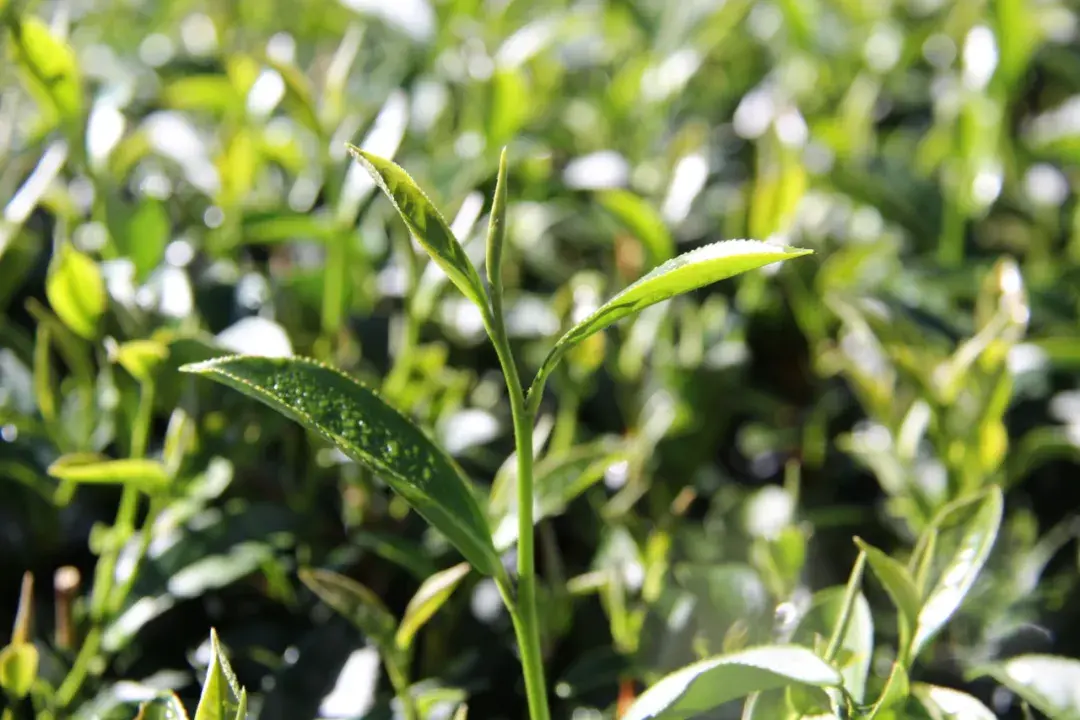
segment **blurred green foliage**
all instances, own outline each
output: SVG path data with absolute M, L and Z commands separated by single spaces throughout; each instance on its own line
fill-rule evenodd
M 177 368 L 230 353 L 314 356 L 365 382 L 430 433 L 474 482 L 501 550 L 516 538 L 512 421 L 505 387 L 479 314 L 417 246 L 345 144 L 396 160 L 430 196 L 478 266 L 502 148 L 509 146 L 504 284 L 507 333 L 527 378 L 540 368 L 555 338 L 658 263 L 715 240 L 749 236 L 811 249 L 816 254 L 659 304 L 573 347 L 548 381 L 535 428 L 538 590 L 553 717 L 609 718 L 664 674 L 705 657 L 791 640 L 840 662 L 845 684 L 896 717 L 976 717 L 968 692 L 1001 717 L 1080 717 L 1075 691 L 1080 643 L 1076 552 L 1080 426 L 1080 6 L 1069 0 L 313 0 L 0 0 L 0 484 L 0 617 L 15 619 L 0 656 L 4 719 L 177 717 L 173 690 L 194 718 L 208 671 L 222 694 L 217 713 L 261 718 L 406 717 L 405 692 L 422 717 L 449 717 L 467 698 L 471 718 L 522 717 L 525 704 L 511 625 L 490 578 L 454 575 L 461 557 L 375 476 L 283 416 Z M 379 598 L 383 634 L 335 604 L 312 577 L 343 579 Z M 743 717 L 785 717 L 791 707 L 817 711 L 822 699 L 806 688 L 760 693 Z M 426 617 L 409 599 L 438 571 L 455 579 Z M 830 637 L 838 618 L 861 546 L 867 563 L 845 632 Z M 371 646 L 399 647 L 392 628 L 403 617 L 419 623 L 389 664 Z M 924 603 L 957 611 L 943 629 L 918 613 Z M 706 717 L 741 717 L 739 702 Z M 1001 489 L 1000 530 L 988 535 Z

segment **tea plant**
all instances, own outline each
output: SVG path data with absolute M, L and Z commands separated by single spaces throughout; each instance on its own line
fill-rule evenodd
M 450 0 L 255 2 L 0 1 L 0 617 L 13 618 L 0 647 L 0 716 L 5 720 L 175 718 L 497 718 L 511 716 L 598 718 L 1078 718 L 1077 564 L 1067 549 L 1080 534 L 1077 516 L 1080 214 L 1076 200 L 1076 8 L 1064 0 L 559 2 Z
M 324 365 L 301 359 L 265 359 L 241 356 L 211 360 L 185 369 L 209 376 L 258 399 L 326 437 L 343 452 L 379 474 L 430 524 L 443 533 L 477 571 L 494 578 L 513 621 L 522 661 L 531 718 L 549 719 L 537 606 L 534 535 L 533 435 L 535 418 L 547 379 L 568 350 L 621 318 L 695 288 L 772 263 L 804 255 L 806 251 L 744 240 L 722 242 L 689 252 L 662 265 L 621 291 L 557 340 L 527 390 L 522 384 L 506 332 L 501 277 L 507 196 L 505 151 L 501 163 L 487 238 L 487 288 L 442 216 L 401 167 L 355 148 L 350 149 L 394 205 L 413 236 L 463 294 L 480 309 L 485 329 L 497 352 L 510 399 L 516 448 L 517 544 L 517 574 L 512 579 L 503 566 L 475 493 L 452 460 L 417 428 L 374 393 Z

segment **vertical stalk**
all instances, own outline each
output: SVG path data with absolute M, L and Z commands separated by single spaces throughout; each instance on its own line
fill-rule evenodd
M 517 460 L 518 540 L 518 582 L 513 620 L 519 646 L 531 720 L 550 720 L 541 649 L 541 641 L 536 599 L 536 586 L 533 499 L 533 414 L 527 409 L 523 390 L 506 335 L 500 293 L 493 293 L 492 301 L 494 316 L 491 320 L 491 335 L 507 384 L 513 422 Z
M 500 584 L 500 590 L 512 618 L 519 647 L 530 716 L 531 720 L 549 720 L 550 716 L 543 664 L 541 638 L 536 598 L 533 496 L 533 425 L 535 410 L 528 407 L 505 327 L 501 263 L 505 240 L 506 176 L 507 155 L 505 147 L 500 158 L 498 178 L 489 225 L 486 268 L 490 289 L 490 308 L 482 308 L 486 328 L 495 348 L 506 383 L 511 407 L 517 460 L 518 542 L 518 581 L 516 598 L 511 589 Z
M 138 491 L 134 485 L 128 484 L 123 488 L 115 522 L 103 552 L 96 566 L 93 588 L 91 592 L 91 608 L 90 612 L 92 627 L 72 667 L 57 692 L 57 700 L 60 707 L 65 707 L 75 698 L 89 670 L 90 664 L 100 648 L 105 617 L 111 610 L 118 609 L 118 603 L 122 603 L 123 597 L 117 600 L 114 594 L 116 567 L 121 549 L 133 532 L 138 508 Z M 137 459 L 145 456 L 151 426 L 154 397 L 154 385 L 150 380 L 141 384 L 141 395 L 132 430 L 130 456 Z M 120 590 L 129 591 L 133 581 L 131 575 Z

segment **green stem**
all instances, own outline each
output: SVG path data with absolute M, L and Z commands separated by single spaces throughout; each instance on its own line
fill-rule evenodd
M 386 663 L 387 673 L 397 696 L 401 700 L 403 714 L 406 720 L 420 720 L 420 715 L 415 700 L 410 691 L 410 684 L 407 674 L 402 666 L 398 664 L 398 660 L 393 659 Z
M 836 657 L 842 645 L 849 626 L 855 602 L 859 592 L 866 559 L 866 553 L 860 551 L 852 570 L 846 589 L 840 616 L 837 620 L 823 659 L 827 662 L 832 662 Z
M 86 676 L 89 665 L 99 650 L 105 617 L 125 599 L 134 581 L 135 572 L 126 580 L 119 595 L 114 595 L 116 569 L 121 549 L 133 531 L 138 508 L 138 491 L 132 483 L 123 487 L 115 522 L 101 557 L 95 569 L 95 579 L 91 597 L 91 618 L 93 626 L 70 671 L 58 691 L 58 702 L 62 708 L 70 703 L 78 692 Z M 130 456 L 137 459 L 145 456 L 151 426 L 154 397 L 154 384 L 148 381 L 143 383 L 138 409 L 133 423 Z M 143 544 L 148 547 L 149 527 Z
M 68 706 L 76 696 L 89 670 L 89 666 L 98 653 L 102 638 L 102 630 L 99 625 L 90 631 L 83 644 L 70 671 L 57 691 L 56 699 L 58 707 L 63 708 Z
M 519 646 L 531 720 L 549 720 L 550 716 L 541 650 L 541 640 L 536 600 L 536 588 L 533 499 L 533 415 L 526 406 L 525 397 L 508 339 L 503 318 L 501 288 L 497 285 L 492 288 L 492 313 L 488 320 L 489 330 L 507 385 L 513 421 L 517 459 L 518 541 L 518 583 L 516 603 L 510 602 L 509 593 L 503 592 L 509 608 L 516 608 L 516 613 L 511 610 Z

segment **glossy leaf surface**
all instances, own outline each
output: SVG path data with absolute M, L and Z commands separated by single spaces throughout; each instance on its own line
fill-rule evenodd
M 1032 654 L 1018 656 L 983 669 L 978 674 L 983 676 L 988 675 L 1019 696 L 1040 712 L 1055 720 L 1080 720 L 1080 661 L 1074 659 L 1048 655 Z
M 840 674 L 809 649 L 797 646 L 763 646 L 732 654 L 712 658 L 685 667 L 665 677 L 642 694 L 624 716 L 624 720 L 684 720 L 728 702 L 750 694 L 799 684 L 823 688 L 840 686 Z
M 966 524 L 962 538 L 935 585 L 930 591 L 920 610 L 912 644 L 912 657 L 916 656 L 952 617 L 974 584 L 988 557 L 996 539 L 1003 515 L 1003 497 L 1000 488 L 994 486 L 979 503 L 973 514 Z
M 370 389 L 334 369 L 308 359 L 231 356 L 184 367 L 186 371 L 207 376 L 259 400 L 329 440 L 344 453 L 377 473 L 436 529 L 443 533 L 480 572 L 493 576 L 502 569 L 481 510 L 457 464 L 419 428 Z

